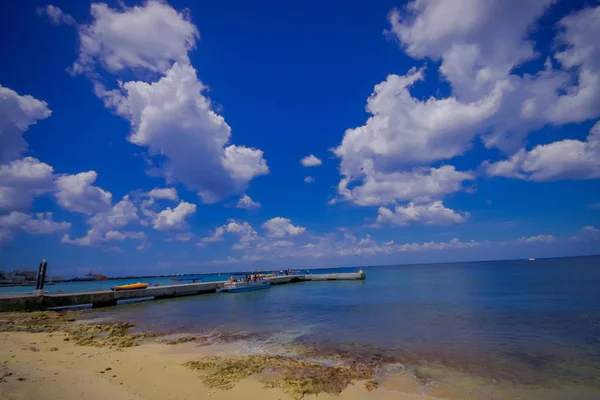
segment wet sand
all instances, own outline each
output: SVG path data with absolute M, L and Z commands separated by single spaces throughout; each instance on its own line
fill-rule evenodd
M 229 389 L 209 388 L 200 379 L 203 373 L 185 367 L 184 363 L 226 353 L 224 346 L 199 346 L 192 342 L 173 345 L 162 343 L 147 343 L 127 348 L 83 346 L 65 340 L 70 335 L 60 332 L 47 333 L 13 332 L 0 332 L 0 398 L 8 400 L 55 399 L 73 400 L 77 399 L 96 400 L 109 398 L 113 400 L 154 399 L 191 399 L 203 398 L 226 399 L 291 399 L 296 397 L 279 388 L 265 388 L 261 375 L 245 378 L 236 383 Z M 368 391 L 363 381 L 355 381 L 338 395 L 319 393 L 318 399 L 324 400 L 333 399 L 351 400 L 358 399 L 394 399 L 399 400 L 434 399 L 417 394 L 402 393 L 401 391 L 378 388 Z M 305 400 L 318 397 L 314 395 L 306 395 Z

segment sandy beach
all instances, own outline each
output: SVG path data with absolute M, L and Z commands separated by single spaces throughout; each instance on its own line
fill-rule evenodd
M 213 339 L 206 336 L 187 335 L 182 333 L 165 335 L 142 331 L 129 322 L 110 322 L 86 319 L 96 315 L 77 312 L 0 313 L 0 400 L 60 399 L 71 400 L 190 399 L 204 398 L 225 399 L 256 399 L 275 400 L 314 399 L 441 400 L 583 400 L 596 399 L 597 391 L 576 383 L 545 387 L 516 385 L 506 381 L 502 382 L 432 364 L 407 365 L 376 356 L 353 358 L 341 354 L 312 353 L 309 347 L 281 353 L 241 351 L 247 339 L 237 337 Z
M 201 346 L 192 341 L 173 345 L 148 339 L 130 346 L 128 341 L 91 342 L 92 346 L 77 344 L 91 339 L 62 331 L 49 324 L 42 327 L 48 332 L 0 332 L 0 398 L 10 400 L 51 399 L 110 399 L 114 400 L 153 399 L 194 399 L 201 398 L 228 399 L 269 399 L 318 398 L 315 394 L 302 395 L 277 387 L 265 388 L 266 379 L 272 372 L 251 375 L 223 388 L 208 387 L 201 378 L 206 373 L 186 367 L 186 363 L 224 355 L 235 360 L 236 354 L 229 354 L 225 345 Z M 401 391 L 370 387 L 367 380 L 357 380 L 349 383 L 339 394 L 319 393 L 318 399 L 388 399 L 405 400 L 434 398 L 414 393 L 402 393 Z M 13 329 L 28 330 L 22 325 Z M 417 390 L 413 385 L 406 385 L 411 390 Z M 4 324 L 4 330 L 11 329 Z M 88 324 L 75 324 L 83 327 Z

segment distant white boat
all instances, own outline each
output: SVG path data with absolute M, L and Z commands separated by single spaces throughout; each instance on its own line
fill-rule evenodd
M 270 288 L 271 286 L 270 280 L 261 280 L 263 279 L 255 281 L 247 281 L 249 282 L 244 281 L 230 282 L 225 283 L 223 291 L 230 292 L 230 293 L 235 292 L 240 292 L 257 290 L 266 289 Z
M 529 261 L 535 261 L 535 258 L 529 258 Z

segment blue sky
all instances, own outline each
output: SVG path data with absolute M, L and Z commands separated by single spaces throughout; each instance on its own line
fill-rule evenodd
M 391 2 L 190 2 L 11 2 L 0 15 L 3 61 L 0 65 L 0 269 L 32 267 L 45 256 L 56 273 L 73 276 L 92 270 L 109 274 L 194 272 L 276 267 L 319 267 L 596 254 L 600 245 L 600 49 L 594 38 L 600 35 L 599 2 L 534 0 L 520 2 L 459 0 L 448 2 L 428 0 L 414 3 Z

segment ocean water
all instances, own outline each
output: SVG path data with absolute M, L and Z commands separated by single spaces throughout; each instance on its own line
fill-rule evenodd
M 419 392 L 446 395 L 450 398 L 600 400 L 600 256 L 573 258 L 373 267 L 364 268 L 368 278 L 363 281 L 340 281 L 310 282 L 277 286 L 261 291 L 232 294 L 222 293 L 125 305 L 91 311 L 92 318 L 132 321 L 144 329 L 177 334 L 210 334 L 220 337 L 236 338 L 241 350 L 249 352 L 283 352 L 298 346 L 309 346 L 317 354 L 333 355 L 337 353 L 352 354 L 358 358 L 384 355 L 393 361 L 429 377 Z M 489 396 L 482 392 L 471 398 L 464 394 L 484 386 L 489 388 Z M 452 390 L 463 390 L 462 394 L 451 397 Z M 341 270 L 356 272 L 356 268 Z M 454 385 L 450 390 L 445 383 Z

